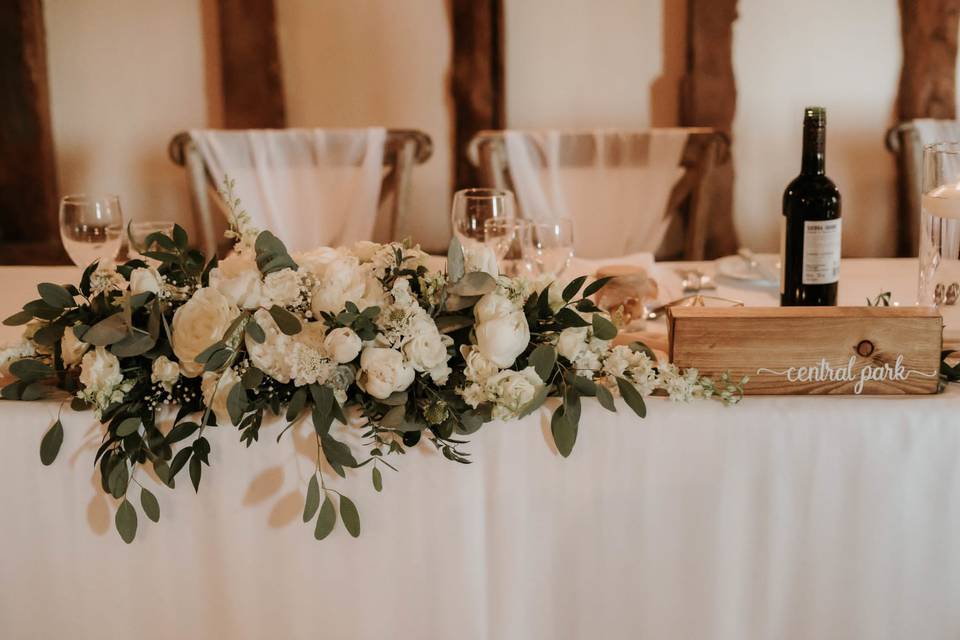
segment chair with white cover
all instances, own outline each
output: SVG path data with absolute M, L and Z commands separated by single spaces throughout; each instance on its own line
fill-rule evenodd
M 515 191 L 522 217 L 533 220 L 547 220 L 563 217 L 573 219 L 576 255 L 587 258 L 620 256 L 639 252 L 656 253 L 658 257 L 696 260 L 708 257 L 708 237 L 720 232 L 721 242 L 713 242 L 714 252 L 736 251 L 736 236 L 728 210 L 724 220 L 712 219 L 719 166 L 729 162 L 729 140 L 722 134 L 707 128 L 672 128 L 643 130 L 543 131 L 482 131 L 471 140 L 468 153 L 486 185 Z
M 939 142 L 960 142 L 960 121 L 954 120 L 924 119 L 915 119 L 898 125 L 888 130 L 886 136 L 886 147 L 896 155 L 899 170 L 898 191 L 899 204 L 898 209 L 899 217 L 897 223 L 897 256 L 916 256 L 918 252 L 920 227 L 920 203 L 922 192 L 923 147 Z
M 223 226 L 227 207 L 218 193 L 226 177 L 234 181 L 234 192 L 256 228 L 272 230 L 293 252 L 314 247 L 345 245 L 361 240 L 391 241 L 411 231 L 406 221 L 412 168 L 426 161 L 433 152 L 429 135 L 417 130 L 357 129 L 288 129 L 270 130 L 193 130 L 175 135 L 168 148 L 172 161 L 186 169 L 195 219 L 205 250 L 212 255 L 219 247 L 217 228 Z M 223 214 L 219 222 L 211 209 L 217 207 Z

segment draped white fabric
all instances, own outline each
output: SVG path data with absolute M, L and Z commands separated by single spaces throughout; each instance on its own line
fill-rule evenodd
M 960 142 L 960 122 L 953 120 L 925 119 L 917 119 L 912 121 L 913 125 L 922 145 L 932 144 L 938 142 Z
M 300 516 L 315 453 L 307 424 L 275 443 L 282 424 L 264 426 L 259 443 L 245 449 L 232 426 L 209 431 L 213 452 L 198 496 L 184 474 L 172 492 L 144 474 L 136 478 L 158 496 L 162 513 L 159 525 L 140 517 L 137 540 L 127 547 L 113 529 L 114 502 L 96 489 L 92 459 L 101 433 L 90 415 L 64 411 L 65 441 L 54 465 L 41 467 L 37 451 L 44 432 L 58 414 L 57 402 L 0 403 L 0 638 L 115 638 L 134 633 L 141 640 L 168 638 L 414 638 L 517 639 L 641 638 L 946 640 L 960 637 L 960 552 L 960 429 L 956 417 L 960 391 L 954 386 L 943 396 L 903 398 L 749 398 L 737 407 L 650 399 L 648 419 L 637 420 L 621 402 L 615 415 L 585 401 L 577 445 L 568 460 L 553 451 L 544 412 L 518 422 L 486 425 L 468 448 L 475 463 L 461 467 L 422 446 L 395 460 L 400 474 L 384 469 L 384 493 L 373 492 L 368 466 L 330 484 L 353 498 L 361 513 L 363 535 L 354 541 L 339 524 L 329 539 L 317 543 Z M 878 276 L 902 305 L 915 297 L 916 260 L 844 260 L 840 301 L 851 305 L 874 293 Z M 9 284 L 0 316 L 14 312 L 36 281 L 74 282 L 78 269 L 5 268 L 0 275 Z M 720 287 L 719 295 L 740 297 L 753 304 L 776 304 L 775 292 Z M 671 265 L 655 267 L 664 289 L 677 286 Z M 0 341 L 15 336 L 16 328 L 0 326 Z
M 381 187 L 386 130 L 382 128 L 348 130 L 299 129 L 234 131 L 194 130 L 190 132 L 215 180 L 220 185 L 226 175 L 235 180 L 235 192 L 257 228 L 270 229 L 294 251 L 321 246 L 335 246 L 373 238 Z
M 506 131 L 504 135 L 508 166 L 515 191 L 525 216 L 537 220 L 550 220 L 566 216 L 574 221 L 575 250 L 578 255 L 590 258 L 641 252 L 656 252 L 671 221 L 666 216 L 666 208 L 671 191 L 684 172 L 680 162 L 690 129 L 654 129 L 643 133 L 602 130 L 586 133 L 551 130 L 539 132 Z

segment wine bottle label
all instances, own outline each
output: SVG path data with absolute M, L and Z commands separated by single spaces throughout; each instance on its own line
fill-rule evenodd
M 804 230 L 802 284 L 807 285 L 831 284 L 838 282 L 840 269 L 841 253 L 841 218 L 831 220 L 805 221 Z

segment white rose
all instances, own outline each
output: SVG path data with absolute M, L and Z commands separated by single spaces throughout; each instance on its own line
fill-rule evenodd
M 342 250 L 336 249 L 329 247 L 319 247 L 308 252 L 298 253 L 292 256 L 294 260 L 300 268 L 316 276 L 320 276 L 325 273 L 329 265 L 339 258 L 343 256 Z
M 182 374 L 187 377 L 195 377 L 203 371 L 203 365 L 195 361 L 196 356 L 223 337 L 226 330 L 239 313 L 236 307 L 222 294 L 218 290 L 211 287 L 205 287 L 197 290 L 189 300 L 175 311 L 172 326 L 172 342 L 173 350 L 180 363 Z
M 263 330 L 265 335 L 264 343 L 256 343 L 247 332 L 245 340 L 248 355 L 253 365 L 270 377 L 284 384 L 289 382 L 292 376 L 292 354 L 294 343 L 293 338 L 282 333 L 270 313 L 263 309 L 258 309 L 254 314 L 254 319 Z
M 494 417 L 504 419 L 516 416 L 534 397 L 539 390 L 543 386 L 543 382 L 532 366 L 518 372 L 510 370 L 503 371 L 490 379 L 486 385 L 493 390 L 497 399 L 497 406 L 494 411 Z
M 255 309 L 261 306 L 264 301 L 263 282 L 253 258 L 239 254 L 233 254 L 219 263 L 217 267 L 211 270 L 209 276 L 209 286 L 223 294 L 230 303 L 243 309 Z
M 151 382 L 155 384 L 161 384 L 169 392 L 177 381 L 180 375 L 180 367 L 176 362 L 172 361 L 165 356 L 161 355 L 153 361 L 151 373 Z
M 407 359 L 416 371 L 430 373 L 435 382 L 445 381 L 450 369 L 446 366 L 449 356 L 446 347 L 452 343 L 452 339 L 448 336 L 441 335 L 435 324 L 429 317 L 423 316 L 415 320 L 410 327 L 410 337 L 404 342 L 402 349 Z
M 204 404 L 210 408 L 216 416 L 218 425 L 231 425 L 227 403 L 230 392 L 236 384 L 240 383 L 240 378 L 232 368 L 228 368 L 221 374 L 210 372 L 204 372 L 201 384 L 201 388 Z
M 522 310 L 518 308 L 507 298 L 494 291 L 483 296 L 473 310 L 476 319 L 475 332 L 478 349 L 487 360 L 502 368 L 511 367 L 516 359 L 527 347 L 530 337 L 528 324 Z
M 267 274 L 263 280 L 263 289 L 265 300 L 263 306 L 276 305 L 283 307 L 294 306 L 300 298 L 300 282 L 297 272 L 289 268 Z
M 161 280 L 160 276 L 156 270 L 152 268 L 136 268 L 131 272 L 129 284 L 130 292 L 135 295 L 150 292 L 155 294 L 159 294 L 161 287 Z
M 312 309 L 315 316 L 320 317 L 321 312 L 337 313 L 343 309 L 347 300 L 357 303 L 362 299 L 367 286 L 367 274 L 360 268 L 357 258 L 350 256 L 339 258 L 330 264 L 323 275 L 319 277 L 312 293 Z
M 499 277 L 499 269 L 495 253 L 490 247 L 482 244 L 478 244 L 468 247 L 464 247 L 465 272 L 485 272 L 495 278 Z
M 61 355 L 63 362 L 66 367 L 70 367 L 80 363 L 84 354 L 89 349 L 90 345 L 77 338 L 72 327 L 68 327 L 65 331 L 61 341 Z
M 587 327 L 576 327 L 574 328 L 566 328 L 560 334 L 557 345 L 557 353 L 573 363 L 587 348 Z
M 358 335 L 352 330 L 346 327 L 342 327 L 333 330 L 324 338 L 324 349 L 331 359 L 340 364 L 352 362 L 359 354 L 362 347 L 362 342 Z
M 362 390 L 379 399 L 385 399 L 395 392 L 405 390 L 413 381 L 415 377 L 415 370 L 404 361 L 403 355 L 399 352 L 390 348 L 374 347 L 367 347 L 362 352 L 360 362 L 360 373 L 357 381 Z
M 103 347 L 96 347 L 94 351 L 90 351 L 82 357 L 79 381 L 88 392 L 96 393 L 110 389 L 120 384 L 123 379 L 118 358 Z
M 467 379 L 478 383 L 482 383 L 500 371 L 499 367 L 485 358 L 476 347 L 468 345 L 461 345 L 461 353 L 465 362 L 465 375 Z

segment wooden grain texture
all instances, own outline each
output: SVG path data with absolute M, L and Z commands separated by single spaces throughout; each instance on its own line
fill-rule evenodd
M 751 308 L 688 308 L 670 309 L 670 359 L 680 367 L 695 367 L 705 375 L 715 376 L 728 370 L 735 378 L 750 376 L 745 392 L 751 395 L 857 394 L 857 384 L 865 375 L 861 393 L 865 395 L 909 394 L 928 394 L 937 392 L 943 320 L 935 310 L 913 307 Z M 870 375 L 900 371 L 900 379 L 874 380 Z M 847 380 L 828 376 L 831 371 L 846 371 Z
M 960 0 L 900 0 L 901 26 L 903 57 L 898 96 L 898 116 L 901 122 L 919 118 L 952 119 L 956 117 L 956 86 L 955 75 L 958 46 L 958 28 L 960 24 Z
M 276 25 L 274 0 L 218 0 L 218 11 L 221 77 L 224 127 L 232 129 L 263 128 L 282 128 L 286 126 L 286 115 Z
M 58 236 L 58 199 L 48 89 L 45 36 L 41 0 L 10 0 L 0 4 L 0 131 L 0 264 L 62 264 L 67 260 Z
M 736 84 L 732 58 L 733 24 L 737 17 L 737 0 L 687 0 L 687 45 L 686 72 L 681 81 L 680 122 L 681 126 L 710 127 L 730 137 L 736 109 Z M 709 187 L 709 225 L 705 232 L 706 256 L 714 257 L 735 252 L 739 245 L 733 221 L 732 207 L 735 175 L 733 158 L 727 148 L 723 161 L 712 168 Z
M 452 54 L 450 87 L 453 115 L 453 185 L 455 190 L 480 185 L 480 178 L 475 167 L 469 162 L 466 153 L 468 143 L 476 133 L 486 129 L 498 129 L 504 126 L 504 112 L 503 11 L 502 0 L 450 0 L 449 7 L 453 50 Z

